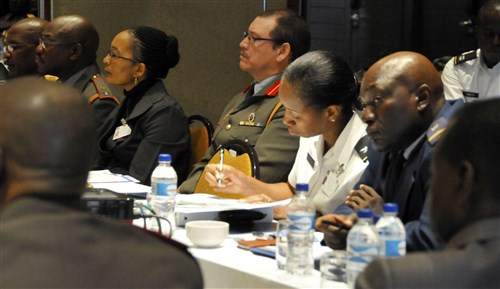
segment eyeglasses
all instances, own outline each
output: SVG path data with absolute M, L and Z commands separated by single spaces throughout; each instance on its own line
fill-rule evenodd
M 110 50 L 108 50 L 108 55 L 113 59 L 121 59 L 129 61 L 136 63 L 139 62 L 136 59 L 128 58 L 118 55 Z
M 255 37 L 251 36 L 247 31 L 243 32 L 244 40 L 245 38 L 247 39 L 253 44 L 257 41 L 270 41 L 275 42 L 275 39 L 267 38 Z
M 38 46 L 39 44 L 42 48 L 46 49 L 47 46 L 61 46 L 77 44 L 75 43 L 71 43 L 60 41 L 52 41 L 40 38 L 39 37 L 39 41 Z
M 16 50 L 23 47 L 31 45 L 32 44 L 8 44 L 4 46 L 3 47 L 3 51 L 4 53 L 8 52 L 11 53 Z

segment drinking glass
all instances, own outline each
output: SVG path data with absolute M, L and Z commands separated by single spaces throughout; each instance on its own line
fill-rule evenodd
M 321 288 L 333 288 L 339 285 L 335 285 L 335 282 L 346 282 L 346 271 L 347 255 L 346 251 L 338 250 L 334 250 L 334 251 L 323 254 L 320 261 L 321 281 Z

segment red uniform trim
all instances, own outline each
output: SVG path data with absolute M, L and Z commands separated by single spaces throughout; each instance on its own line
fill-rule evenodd
M 278 79 L 265 93 L 264 95 L 274 97 L 279 93 L 279 88 L 281 80 L 282 79 Z M 246 86 L 246 87 L 243 91 L 243 93 L 245 93 L 249 90 L 252 83 L 251 83 Z

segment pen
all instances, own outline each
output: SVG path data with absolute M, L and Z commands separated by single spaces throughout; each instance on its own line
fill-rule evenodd
M 223 169 L 224 157 L 224 149 L 221 149 L 220 152 L 220 156 L 219 169 L 219 173 L 221 174 Z M 219 188 L 222 184 L 222 179 L 220 175 L 219 176 L 219 177 L 217 180 Z
M 340 229 L 348 229 L 346 230 L 350 229 L 350 228 L 343 224 L 337 223 L 338 222 L 333 222 L 325 220 L 322 220 L 321 222 L 326 225 L 329 225 L 337 227 Z

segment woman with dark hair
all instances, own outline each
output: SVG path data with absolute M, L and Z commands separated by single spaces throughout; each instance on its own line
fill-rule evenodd
M 169 69 L 175 67 L 179 60 L 178 45 L 177 38 L 157 29 L 149 27 L 136 27 L 118 33 L 113 40 L 107 55 L 103 60 L 106 81 L 111 84 L 123 87 L 125 96 L 124 101 L 112 113 L 108 119 L 99 129 L 98 150 L 99 154 L 96 169 L 108 169 L 112 172 L 131 175 L 136 178 L 142 183 L 149 184 L 152 171 L 156 167 L 158 154 L 163 153 L 168 153 L 172 155 L 172 164 L 178 175 L 178 181 L 182 182 L 187 173 L 190 150 L 190 142 L 187 118 L 181 107 L 173 97 L 169 95 L 162 81 L 167 76 Z
M 224 166 L 221 174 L 217 165 L 210 165 L 206 167 L 207 172 L 206 177 L 208 182 L 219 191 L 257 195 L 248 198 L 254 201 L 266 201 L 286 199 L 292 197 L 297 183 L 308 183 L 311 197 L 319 214 L 331 213 L 339 205 L 344 203 L 346 197 L 360 177 L 367 165 L 366 154 L 366 145 L 368 141 L 365 130 L 365 125 L 353 110 L 353 105 L 358 95 L 358 84 L 349 65 L 341 58 L 333 53 L 325 51 L 316 51 L 305 54 L 289 65 L 283 74 L 279 96 L 286 110 L 283 122 L 288 128 L 290 134 L 300 136 L 300 146 L 287 183 L 266 184 L 245 174 L 229 166 Z M 222 178 L 222 185 L 218 186 L 217 178 Z

